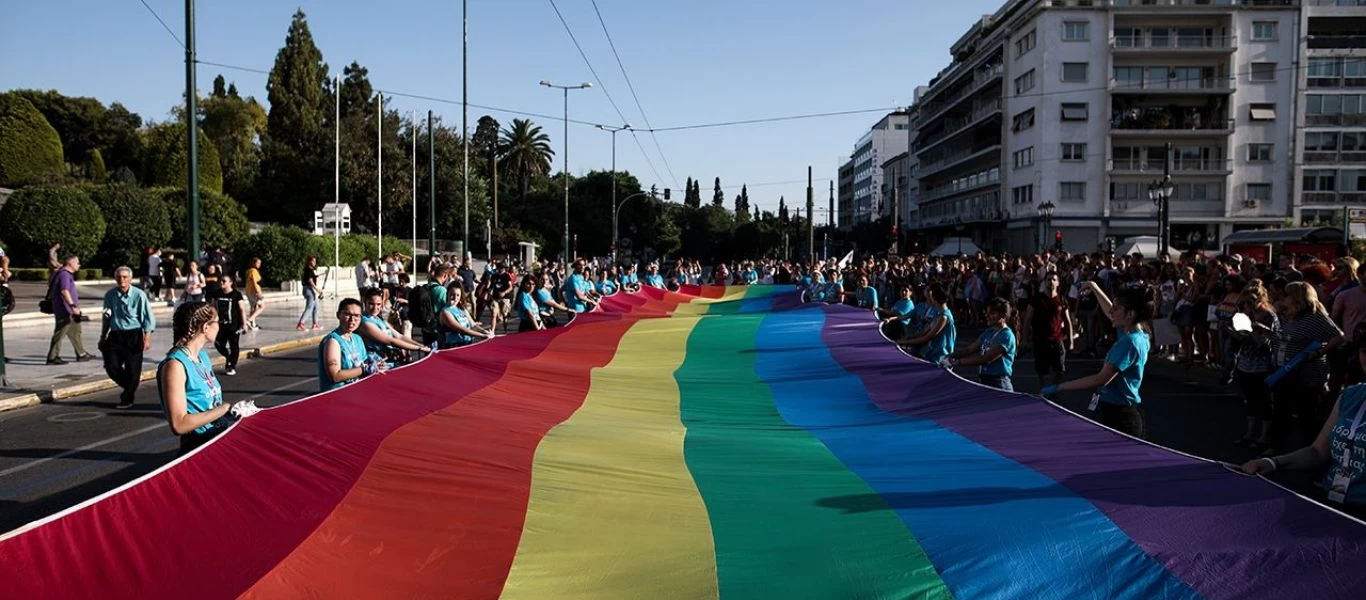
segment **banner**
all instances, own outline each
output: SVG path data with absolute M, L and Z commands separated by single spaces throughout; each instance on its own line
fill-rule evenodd
M 1034 397 L 988 389 L 905 355 L 882 338 L 870 313 L 845 306 L 801 305 L 791 287 L 753 286 L 620 293 L 565 328 L 509 336 L 461 349 L 250 417 L 198 451 L 93 502 L 0 538 L 2 598 L 530 598 L 1359 598 L 1366 585 L 1366 526 L 1265 482 L 1115 433 Z

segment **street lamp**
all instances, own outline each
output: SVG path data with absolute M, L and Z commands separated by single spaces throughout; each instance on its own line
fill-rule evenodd
M 652 185 L 648 192 L 644 191 L 632 194 L 623 199 L 619 204 L 613 201 L 612 225 L 612 237 L 613 265 L 617 265 L 618 229 L 618 224 L 619 212 L 624 205 L 631 200 L 638 197 L 649 196 L 654 198 L 658 198 L 657 186 Z M 669 196 L 669 191 L 666 187 L 665 194 L 666 201 Z
M 1175 187 L 1171 180 L 1170 175 L 1166 174 L 1163 179 L 1152 183 L 1148 187 L 1149 197 L 1158 208 L 1158 245 L 1157 252 L 1158 256 L 1167 251 L 1169 247 L 1168 239 L 1169 215 L 1170 208 L 1169 203 L 1175 192 Z
M 1045 233 L 1044 237 L 1046 238 L 1048 233 L 1052 231 L 1051 221 L 1053 212 L 1056 207 L 1051 201 L 1046 201 L 1038 206 L 1037 209 L 1038 214 L 1044 219 Z M 1042 240 L 1039 245 L 1042 246 Z
M 616 208 L 616 193 L 617 189 L 616 180 L 616 169 L 615 165 L 616 161 L 615 136 L 619 131 L 630 130 L 632 125 L 625 123 L 619 127 L 607 125 L 595 125 L 598 129 L 609 132 L 612 138 L 612 168 L 611 172 L 612 184 L 612 193 L 611 198 L 614 209 L 612 226 L 613 230 L 612 263 L 615 267 L 618 256 L 616 245 L 616 236 L 617 228 L 615 206 Z
M 954 228 L 956 233 L 958 249 L 957 254 L 962 256 L 962 233 L 964 230 L 964 226 L 961 217 L 955 217 L 954 222 L 955 223 Z
M 563 153 L 564 195 L 564 229 L 563 250 L 566 264 L 571 259 L 570 248 L 569 217 L 569 183 L 568 160 L 568 94 L 570 90 L 591 88 L 591 83 L 583 82 L 577 85 L 566 86 L 554 84 L 548 80 L 541 80 L 540 85 L 551 88 L 563 90 L 564 98 L 564 145 Z

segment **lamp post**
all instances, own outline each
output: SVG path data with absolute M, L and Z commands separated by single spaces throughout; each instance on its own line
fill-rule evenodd
M 612 232 L 613 265 L 617 265 L 618 227 L 618 222 L 619 212 L 624 205 L 631 200 L 638 197 L 648 196 L 656 198 L 658 197 L 656 186 L 652 185 L 649 192 L 644 191 L 632 194 L 623 199 L 619 204 L 613 201 Z M 667 200 L 668 193 L 668 189 L 666 189 L 666 198 Z
M 632 128 L 628 122 L 619 127 L 607 125 L 595 125 L 598 129 L 609 132 L 612 140 L 612 165 L 611 169 L 612 187 L 611 198 L 614 209 L 612 227 L 613 232 L 612 257 L 612 262 L 613 266 L 617 266 L 618 254 L 616 243 L 617 239 L 617 212 L 616 193 L 617 189 L 616 172 L 616 159 L 615 136 L 619 131 L 628 130 Z
M 1053 212 L 1056 207 L 1051 201 L 1045 201 L 1036 208 L 1039 215 L 1044 221 L 1044 236 L 1042 236 L 1039 244 L 1042 250 L 1043 244 L 1043 239 L 1047 239 L 1048 233 L 1052 231 L 1052 223 L 1051 223 Z
M 1158 208 L 1158 246 L 1157 251 L 1158 257 L 1169 249 L 1169 222 L 1170 200 L 1175 192 L 1175 187 L 1171 179 L 1169 169 L 1164 166 L 1164 176 L 1162 180 L 1154 182 L 1148 186 L 1148 193 L 1150 198 Z M 1170 144 L 1168 144 L 1168 153 L 1170 156 Z
M 570 90 L 591 88 L 591 83 L 587 82 L 569 86 L 554 84 L 548 80 L 541 80 L 540 85 L 551 88 L 563 90 L 564 99 L 564 140 L 563 147 L 564 203 L 564 227 L 563 250 L 566 264 L 571 258 L 569 224 L 569 194 L 568 151 L 568 94 Z
M 955 218 L 955 224 L 954 228 L 957 236 L 958 255 L 962 255 L 962 233 L 964 230 L 964 226 L 961 218 Z

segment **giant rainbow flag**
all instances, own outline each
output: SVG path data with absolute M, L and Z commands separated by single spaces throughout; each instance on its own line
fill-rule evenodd
M 435 356 L 412 366 L 250 417 L 202 449 L 133 484 L 0 540 L 0 598 L 584 598 L 1366 598 L 1366 526 L 1255 478 L 1125 437 L 1075 417 L 1037 398 L 989 390 L 906 356 L 884 341 L 867 313 L 840 306 L 800 305 L 791 289 L 755 286 L 617 295 L 566 328 L 513 336 Z

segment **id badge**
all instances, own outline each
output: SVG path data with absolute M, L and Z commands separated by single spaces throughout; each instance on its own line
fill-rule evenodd
M 1097 410 L 1099 405 L 1100 399 L 1099 393 L 1093 393 L 1088 408 L 1088 410 L 1093 412 Z
M 1327 496 L 1328 500 L 1340 504 L 1345 503 L 1346 495 L 1351 480 L 1345 469 L 1339 468 L 1334 469 L 1334 476 L 1329 490 Z

